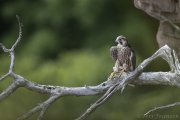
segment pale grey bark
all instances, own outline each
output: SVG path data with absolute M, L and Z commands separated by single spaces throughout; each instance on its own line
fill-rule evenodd
M 134 0 L 134 3 L 135 7 L 144 11 L 149 15 L 158 20 L 159 20 L 159 28 L 156 36 L 159 47 L 161 47 L 165 45 L 167 45 L 169 46 L 176 51 L 178 58 L 180 59 L 180 16 L 180 0 Z M 179 87 L 179 81 L 175 80 L 178 79 L 179 79 L 179 74 L 177 74 L 171 73 L 173 74 L 167 73 L 155 74 L 153 72 L 151 76 L 149 73 L 148 78 L 150 79 L 148 80 L 150 83 L 146 83 L 149 84 L 151 84 L 152 81 L 149 81 L 156 78 L 156 84 L 157 83 L 160 82 L 162 83 L 160 84 L 169 85 L 169 82 Z M 165 108 L 165 107 L 169 107 L 169 105 L 166 106 L 158 107 L 147 112 L 146 114 L 148 114 L 153 111 Z M 161 78 L 159 79 L 157 79 L 157 75 L 160 76 L 161 74 Z M 179 105 L 178 102 L 174 104 L 172 105 Z M 169 77 L 171 76 L 173 76 L 173 77 Z
M 146 112 L 144 115 L 145 116 L 151 113 L 151 112 L 155 112 L 154 111 L 162 109 L 167 108 L 178 106 L 180 105 L 180 102 L 177 102 L 170 104 L 158 107 L 156 107 Z
M 85 119 L 86 118 L 96 109 L 105 102 L 112 96 L 112 94 L 119 90 L 123 91 L 128 84 L 141 85 L 145 85 L 149 84 L 154 85 L 167 85 L 179 87 L 180 85 L 180 65 L 176 55 L 175 51 L 166 45 L 162 47 L 155 53 L 150 57 L 144 60 L 135 70 L 135 71 L 128 73 L 129 74 L 125 73 L 120 77 L 116 77 L 111 79 L 108 79 L 98 85 L 94 86 L 74 87 L 55 86 L 49 85 L 43 85 L 33 82 L 14 72 L 15 50 L 15 49 L 20 41 L 22 35 L 21 24 L 18 17 L 17 17 L 19 24 L 19 37 L 10 49 L 6 48 L 2 43 L 0 43 L 0 47 L 4 52 L 9 54 L 10 56 L 11 61 L 10 65 L 9 70 L 6 74 L 1 77 L 0 76 L 0 81 L 5 80 L 8 76 L 13 78 L 14 79 L 11 85 L 6 88 L 5 90 L 0 93 L 0 101 L 3 100 L 9 96 L 20 87 L 23 87 L 29 90 L 40 93 L 45 94 L 49 94 L 50 97 L 46 100 L 33 108 L 28 112 L 17 119 L 22 120 L 29 118 L 36 112 L 40 112 L 39 117 L 36 119 L 41 120 L 42 120 L 45 113 L 51 104 L 55 102 L 56 100 L 69 95 L 72 96 L 84 96 L 95 95 L 105 93 L 102 97 L 89 107 L 77 120 Z M 171 71 L 167 72 L 143 72 L 144 68 L 150 63 L 154 60 L 159 57 L 163 58 L 169 65 L 171 69 Z

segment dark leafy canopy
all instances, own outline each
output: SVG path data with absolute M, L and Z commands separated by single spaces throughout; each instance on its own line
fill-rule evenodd
M 119 35 L 123 35 L 127 37 L 137 55 L 137 63 L 151 55 L 157 47 L 155 40 L 155 36 L 157 28 L 157 21 L 155 21 L 140 11 L 134 8 L 133 1 L 113 0 L 32 0 L 28 1 L 22 0 L 15 1 L 5 0 L 1 0 L 0 7 L 0 42 L 3 42 L 6 46 L 11 46 L 18 34 L 18 28 L 15 15 L 18 14 L 22 20 L 23 24 L 23 37 L 21 42 L 16 51 L 16 57 L 15 70 L 22 75 L 31 80 L 39 83 L 70 86 L 76 86 L 93 85 L 102 81 L 107 78 L 111 71 L 114 63 L 111 59 L 109 53 L 109 48 L 114 45 L 115 38 Z M 145 87 L 143 88 L 133 88 L 124 93 L 123 96 L 116 95 L 103 107 L 98 110 L 92 115 L 92 119 L 100 119 L 107 120 L 111 119 L 116 120 L 123 119 L 130 120 L 135 118 L 140 119 L 142 118 L 141 114 L 146 110 L 149 104 L 154 105 L 152 104 L 171 101 L 172 95 L 168 94 L 173 92 L 176 96 L 176 89 L 169 89 L 165 92 L 161 89 L 153 91 L 156 87 Z M 37 103 L 46 99 L 46 96 L 41 96 L 23 89 L 19 89 L 18 91 L 3 102 L 0 103 L 0 119 L 5 120 L 14 119 L 26 112 L 28 109 L 33 107 Z M 78 98 L 72 97 L 64 98 L 57 102 L 50 108 L 45 117 L 47 119 L 59 120 L 60 119 L 73 119 L 80 115 L 85 108 L 93 101 L 95 101 L 95 97 L 82 97 Z M 0 76 L 7 71 L 9 63 L 9 57 L 0 53 Z M 161 62 L 155 62 L 148 70 L 162 70 L 165 65 Z M 11 80 L 0 83 L 0 92 L 12 81 Z
M 132 41 L 134 46 L 141 42 L 142 39 L 148 36 L 152 37 L 147 39 L 149 40 L 143 42 L 147 43 L 151 38 L 154 39 L 151 34 L 154 34 L 155 32 L 148 31 L 146 27 L 154 29 L 147 24 L 149 20 L 144 16 L 141 15 L 133 6 L 132 1 L 128 1 L 124 2 L 115 0 L 110 1 L 96 0 L 61 0 L 31 1 L 29 2 L 21 0 L 17 2 L 15 1 L 6 1 L 2 2 L 1 7 L 1 12 L 0 16 L 1 24 L 1 31 L 2 41 L 6 43 L 12 43 L 11 35 L 16 36 L 15 31 L 17 27 L 16 24 L 15 15 L 19 14 L 23 22 L 24 26 L 23 52 L 30 52 L 34 55 L 35 53 L 41 57 L 45 57 L 52 58 L 57 56 L 61 52 L 72 49 L 87 48 L 100 48 L 111 45 L 116 37 L 120 34 L 127 36 Z M 147 50 L 140 54 L 151 53 Z M 135 32 L 137 30 L 143 34 L 138 34 Z M 43 50 L 39 50 L 39 46 L 43 48 Z M 152 46 L 148 49 L 154 50 Z M 132 22 L 127 22 L 130 20 Z M 150 41 L 149 43 L 152 44 Z M 141 24 L 141 26 L 138 25 Z

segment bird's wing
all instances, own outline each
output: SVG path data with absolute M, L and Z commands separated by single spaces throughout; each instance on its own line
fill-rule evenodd
M 136 66 L 136 58 L 134 50 L 131 50 L 130 60 L 131 62 L 131 68 L 130 68 L 132 72 L 135 68 Z
M 112 58 L 112 59 L 116 61 L 118 56 L 117 54 L 118 54 L 117 46 L 112 46 L 110 49 L 110 54 Z

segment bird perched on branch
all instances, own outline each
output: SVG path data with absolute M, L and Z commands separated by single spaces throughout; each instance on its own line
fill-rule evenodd
M 112 73 L 111 77 L 114 77 L 114 74 L 119 73 L 126 72 L 130 72 L 134 70 L 136 65 L 136 58 L 134 50 L 133 50 L 128 42 L 128 41 L 125 37 L 121 35 L 116 38 L 115 42 L 118 43 L 117 46 L 113 46 L 110 48 L 110 52 L 111 56 L 116 62 L 114 67 L 113 68 L 113 75 Z

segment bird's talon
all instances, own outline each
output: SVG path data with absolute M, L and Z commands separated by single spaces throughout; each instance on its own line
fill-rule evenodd
M 111 80 L 114 79 L 116 76 L 117 72 L 112 72 L 109 78 L 107 78 Z

